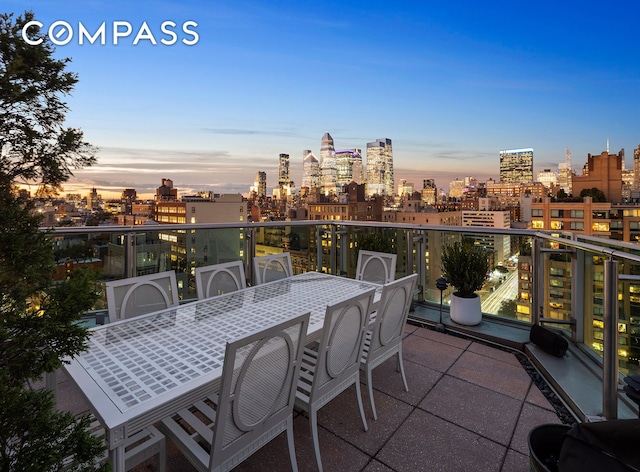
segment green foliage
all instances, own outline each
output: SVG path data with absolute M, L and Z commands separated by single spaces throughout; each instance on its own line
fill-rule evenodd
M 62 413 L 55 410 L 54 402 L 50 392 L 46 390 L 33 390 L 17 387 L 3 387 L 2 391 L 3 397 L 0 420 L 0 440 L 3 447 L 0 451 L 0 470 L 34 472 L 63 470 L 64 459 L 72 461 L 64 470 L 82 471 L 97 470 L 108 470 L 106 465 L 101 467 L 94 465 L 94 458 L 102 456 L 104 449 L 103 440 L 87 434 L 86 429 L 90 422 L 89 417 L 83 417 L 78 420 L 70 413 Z M 5 414 L 5 410 L 14 412 L 12 416 Z
M 591 197 L 593 202 L 606 202 L 606 197 L 603 191 L 594 187 L 590 189 L 584 189 L 581 191 L 579 196 L 581 201 L 587 196 Z
M 513 299 L 509 299 L 502 302 L 497 314 L 504 317 L 512 318 L 516 319 L 517 302 Z
M 13 14 L 0 14 L 0 150 L 2 154 L 2 173 L 12 181 L 22 180 L 41 184 L 43 190 L 57 190 L 72 174 L 72 169 L 89 166 L 95 162 L 94 149 L 83 140 L 83 133 L 77 129 L 65 127 L 65 116 L 68 108 L 62 97 L 70 94 L 77 81 L 76 74 L 64 71 L 70 59 L 57 59 L 53 57 L 54 49 L 47 37 L 42 35 L 37 27 L 29 27 L 30 39 L 43 38 L 43 42 L 37 46 L 27 44 L 21 37 L 21 30 L 25 23 L 34 19 L 33 12 L 26 12 L 23 16 L 19 16 L 13 21 Z
M 365 250 L 388 253 L 393 253 L 393 247 L 391 239 L 385 238 L 381 232 L 371 229 L 357 235 L 357 245 L 358 251 L 361 249 Z
M 519 244 L 519 254 L 522 256 L 531 256 L 532 254 L 532 250 L 531 239 L 527 238 L 522 240 L 521 240 Z
M 558 202 L 559 201 L 564 201 L 569 198 L 569 196 L 563 188 L 559 189 L 556 196 Z
M 71 414 L 57 411 L 50 391 L 29 388 L 33 382 L 62 365 L 62 359 L 76 354 L 85 348 L 88 332 L 76 322 L 96 299 L 95 275 L 87 271 L 73 272 L 67 281 L 53 281 L 55 267 L 53 247 L 48 235 L 39 229 L 42 219 L 34 210 L 32 202 L 17 197 L 13 190 L 17 183 L 37 184 L 44 191 L 55 190 L 71 176 L 73 167 L 91 165 L 95 160 L 92 148 L 84 142 L 80 131 L 63 126 L 67 107 L 60 97 L 70 94 L 77 78 L 64 70 L 68 61 L 53 59 L 53 47 L 46 38 L 40 46 L 32 46 L 23 41 L 20 32 L 24 23 L 33 19 L 33 14 L 29 12 L 13 21 L 13 15 L 0 14 L 0 471 L 61 471 L 65 457 L 75 461 L 70 470 L 94 470 L 96 458 L 104 448 L 103 441 L 88 434 L 85 429 L 89 420 L 85 417 L 76 420 Z
M 469 239 L 464 239 L 461 241 L 456 241 L 443 247 L 441 258 L 443 275 L 450 285 L 456 288 L 458 295 L 465 298 L 470 298 L 474 296 L 475 291 L 481 289 L 484 283 L 489 266 L 487 257 L 484 250 L 481 246 L 475 245 L 473 241 Z

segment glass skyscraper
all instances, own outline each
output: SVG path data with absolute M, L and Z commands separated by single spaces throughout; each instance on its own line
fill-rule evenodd
M 303 150 L 303 175 L 301 187 L 316 188 L 320 186 L 320 169 L 318 160 L 315 156 L 311 150 Z
M 336 177 L 338 185 L 348 185 L 352 180 L 361 185 L 363 179 L 363 172 L 361 150 L 359 149 L 350 149 L 348 150 L 343 150 L 335 151 L 335 155 Z
M 366 164 L 367 174 L 367 183 L 366 190 L 367 196 L 379 195 L 394 196 L 394 183 L 393 160 L 392 141 L 388 138 L 383 138 L 367 144 Z
M 323 135 L 322 139 L 320 155 L 320 174 L 321 186 L 324 187 L 324 193 L 328 194 L 336 191 L 337 173 L 335 162 L 335 150 L 333 138 L 331 136 L 328 131 Z
M 500 182 L 505 183 L 533 183 L 533 148 L 523 148 L 525 149 L 504 150 L 500 152 Z
M 285 153 L 279 155 L 279 167 L 278 174 L 279 172 L 278 184 L 279 188 L 283 188 L 292 186 L 291 185 L 290 170 L 289 165 L 290 163 L 289 154 L 283 154 Z

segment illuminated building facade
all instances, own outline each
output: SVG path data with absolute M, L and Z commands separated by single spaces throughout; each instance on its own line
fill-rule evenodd
M 517 149 L 500 151 L 500 182 L 505 183 L 529 183 L 533 182 L 533 148 L 525 148 L 523 149 Z
M 394 193 L 394 182 L 393 159 L 392 141 L 388 138 L 378 139 L 374 142 L 367 143 L 366 165 L 367 171 L 367 188 L 366 192 L 367 196 L 379 195 L 384 196 L 392 196 Z

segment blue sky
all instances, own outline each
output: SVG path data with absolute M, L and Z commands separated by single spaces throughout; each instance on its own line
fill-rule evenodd
M 152 194 L 163 178 L 170 178 L 182 193 L 204 190 L 247 193 L 257 170 L 266 171 L 269 188 L 276 184 L 278 154 L 290 153 L 293 181 L 301 183 L 303 149 L 311 149 L 319 156 L 321 136 L 329 130 L 338 148 L 366 148 L 366 143 L 385 137 L 393 139 L 396 182 L 403 177 L 420 188 L 423 178 L 435 178 L 438 186 L 448 188 L 448 181 L 467 176 L 498 179 L 500 149 L 534 147 L 534 171 L 556 167 L 570 147 L 573 167 L 579 173 L 589 154 L 604 152 L 609 137 L 611 153 L 625 148 L 627 167 L 632 165 L 633 149 L 640 144 L 640 53 L 637 25 L 640 3 L 625 1 L 450 2 L 203 1 L 4 0 L 2 11 L 20 13 L 30 8 L 46 28 L 57 19 L 66 21 L 76 29 L 79 21 L 91 32 L 107 22 L 107 45 L 71 43 L 57 47 L 57 56 L 73 58 L 68 69 L 77 73 L 80 80 L 69 102 L 68 124 L 83 129 L 86 139 L 99 148 L 97 165 L 78 172 L 64 189 L 84 193 L 93 185 L 105 196 L 133 187 L 142 195 Z M 144 20 L 160 43 L 162 21 L 175 21 L 179 41 L 172 46 L 131 43 Z M 135 31 L 114 46 L 110 29 L 114 21 L 129 21 Z M 184 46 L 180 25 L 186 21 L 197 21 L 198 44 Z

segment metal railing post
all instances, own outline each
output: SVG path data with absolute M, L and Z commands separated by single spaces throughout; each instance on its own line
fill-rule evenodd
M 532 263 L 531 272 L 532 276 L 531 285 L 532 290 L 531 291 L 532 298 L 531 303 L 531 321 L 533 326 L 539 323 L 540 315 L 540 309 L 541 291 L 542 287 L 541 278 L 543 279 L 544 275 L 544 264 L 540 257 L 542 257 L 541 250 L 541 241 L 537 238 L 534 237 L 532 241 Z
M 322 273 L 323 261 L 323 240 L 324 230 L 321 225 L 318 225 L 316 229 L 317 235 L 317 249 L 316 247 L 317 255 L 317 271 Z
M 417 290 L 418 288 L 418 302 L 424 302 L 424 293 L 426 284 L 425 265 L 425 251 L 424 247 L 425 237 L 425 232 L 420 232 L 417 236 L 412 236 L 410 245 L 411 257 L 411 262 L 413 265 L 413 244 L 416 244 L 417 249 L 416 250 L 417 257 L 416 268 L 416 273 L 418 276 Z M 413 266 L 407 269 L 407 275 L 413 272 Z
M 246 255 L 245 264 L 245 276 L 253 285 L 253 264 L 255 256 L 256 243 L 255 232 L 255 228 L 251 227 L 247 227 L 245 235 L 245 251 Z
M 349 249 L 348 240 L 348 233 L 346 229 L 342 228 L 336 232 L 340 247 L 339 258 L 339 262 L 338 269 L 335 275 L 347 275 L 347 253 Z
M 618 375 L 618 314 L 619 310 L 618 303 L 618 262 L 610 259 L 604 261 L 604 328 L 603 351 L 603 416 L 609 420 L 617 419 L 617 397 Z
M 136 270 L 136 259 L 135 252 L 136 238 L 136 234 L 132 232 L 125 234 L 125 278 L 135 277 L 137 275 Z
M 330 273 L 335 276 L 336 272 L 336 240 L 337 242 L 336 233 L 336 229 L 335 225 L 331 225 L 330 234 Z

